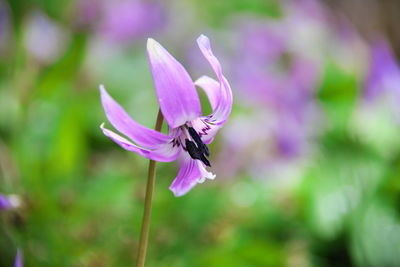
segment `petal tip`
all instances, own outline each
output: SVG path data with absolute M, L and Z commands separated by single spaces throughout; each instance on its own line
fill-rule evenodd
M 202 34 L 198 37 L 197 41 L 198 39 L 199 41 L 202 40 L 208 40 L 208 37 L 206 35 Z
M 170 186 L 169 189 L 171 190 L 175 197 L 179 197 L 183 196 L 186 192 L 183 192 L 178 190 L 172 186 Z
M 210 43 L 209 38 L 203 34 L 201 34 L 197 39 L 197 43 L 199 44 L 206 45 Z
M 156 41 L 152 38 L 148 38 L 147 41 L 147 46 L 148 46 L 155 42 Z
M 108 95 L 107 91 L 104 85 L 102 84 L 100 84 L 99 87 L 100 92 L 101 96 Z
M 200 77 L 196 80 L 195 80 L 194 84 L 197 86 L 199 86 L 200 83 L 201 85 L 203 80 L 208 78 L 208 76 L 204 75 Z
M 165 61 L 165 59 L 164 57 L 168 55 L 168 53 L 160 43 L 159 43 L 155 40 L 151 38 L 148 38 L 147 43 L 147 52 L 150 63 L 151 64 L 153 63 Z
M 204 75 L 200 77 L 193 83 L 197 86 L 204 87 L 211 83 L 211 84 L 215 84 L 215 85 L 219 86 L 219 83 L 210 77 L 206 75 Z
M 161 46 L 157 41 L 152 38 L 148 38 L 147 41 L 147 49 L 148 51 L 157 49 L 157 48 Z

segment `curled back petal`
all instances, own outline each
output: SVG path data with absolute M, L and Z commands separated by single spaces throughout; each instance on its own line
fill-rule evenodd
M 151 149 L 158 147 L 161 144 L 171 141 L 171 137 L 162 133 L 146 127 L 138 123 L 131 118 L 127 113 L 107 92 L 103 85 L 100 85 L 101 99 L 104 110 L 107 118 L 114 127 L 117 130 L 129 138 L 135 143 L 146 148 Z
M 201 115 L 201 108 L 199 98 L 194 83 L 185 69 L 169 52 L 153 39 L 148 39 L 147 46 L 147 51 L 153 79 L 160 107 L 166 121 L 170 128 L 175 128 L 181 126 L 187 122 L 196 118 Z
M 201 161 L 192 159 L 185 155 L 180 161 L 180 169 L 177 176 L 169 188 L 174 194 L 177 197 L 181 196 L 185 194 L 191 190 L 197 183 L 203 183 L 207 179 L 214 179 L 215 175 L 207 171 L 204 165 Z
M 205 144 L 210 144 L 213 140 L 215 136 L 218 131 L 222 126 L 222 124 L 216 124 L 209 122 L 209 118 L 205 117 L 204 117 L 193 120 L 191 123 L 192 126 L 197 132 Z
M 206 36 L 202 35 L 196 40 L 201 51 L 210 64 L 216 74 L 219 81 L 219 93 L 215 93 L 218 97 L 217 103 L 213 112 L 209 117 L 211 121 L 215 124 L 223 124 L 228 118 L 230 114 L 232 107 L 232 92 L 230 86 L 228 82 L 222 73 L 222 69 L 220 63 L 213 53 L 211 49 L 210 42 Z M 218 88 L 213 88 L 214 86 L 210 83 L 208 83 L 209 89 L 203 89 L 207 92 L 209 90 L 215 90 Z
M 199 86 L 206 94 L 209 100 L 212 110 L 214 111 L 218 105 L 218 102 L 221 97 L 221 92 L 219 83 L 213 79 L 207 76 L 203 76 L 201 77 L 195 81 L 195 85 Z
M 171 141 L 163 144 L 159 144 L 158 147 L 154 147 L 151 149 L 143 148 L 136 145 L 129 141 L 125 138 L 119 135 L 108 129 L 104 128 L 104 122 L 100 127 L 104 134 L 116 143 L 126 150 L 134 152 L 142 156 L 152 160 L 163 162 L 167 162 L 174 161 L 179 155 L 181 151 L 181 148 L 177 146 Z
M 204 143 L 207 144 L 211 143 L 219 129 L 222 127 L 223 123 L 215 123 L 213 115 L 209 116 L 203 117 L 196 119 L 191 122 L 192 126 L 198 133 Z M 203 76 L 196 80 L 195 84 L 204 90 L 208 97 L 214 114 L 216 111 L 222 93 L 220 83 L 213 79 L 207 76 Z

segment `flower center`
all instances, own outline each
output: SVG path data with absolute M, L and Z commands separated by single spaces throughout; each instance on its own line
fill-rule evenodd
M 211 165 L 208 159 L 206 158 L 210 156 L 209 150 L 206 144 L 204 144 L 196 130 L 193 128 L 185 125 L 186 128 L 192 140 L 189 140 L 189 138 L 185 138 L 185 143 L 186 149 L 189 154 L 193 159 L 197 159 L 201 161 L 207 166 L 211 167 Z

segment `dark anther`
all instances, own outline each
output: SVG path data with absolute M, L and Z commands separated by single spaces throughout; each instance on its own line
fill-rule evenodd
M 195 143 L 187 139 L 185 141 L 186 148 L 190 156 L 194 159 L 201 159 L 200 155 L 202 154 L 197 147 Z
M 188 127 L 188 130 L 190 135 L 196 143 L 198 148 L 208 157 L 210 155 L 208 147 L 204 144 L 197 132 L 194 128 L 190 127 Z
M 202 150 L 197 147 L 195 143 L 187 139 L 185 141 L 186 148 L 191 158 L 200 160 L 207 166 L 211 167 L 210 163 L 206 157 L 204 155 Z
M 200 159 L 206 166 L 211 167 L 211 165 L 208 159 L 202 154 L 200 155 L 201 159 Z

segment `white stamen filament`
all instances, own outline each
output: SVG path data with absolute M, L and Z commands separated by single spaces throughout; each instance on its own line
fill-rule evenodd
M 200 183 L 204 183 L 205 180 L 208 179 L 212 180 L 215 179 L 216 175 L 206 170 L 206 169 L 201 161 L 197 161 L 198 166 L 201 173 L 201 178 L 196 182 Z

